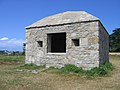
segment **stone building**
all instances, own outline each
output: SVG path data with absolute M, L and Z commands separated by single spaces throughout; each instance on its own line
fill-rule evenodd
M 32 63 L 38 65 L 46 65 L 46 67 L 54 66 L 59 68 L 64 66 L 66 64 L 73 64 L 84 69 L 89 69 L 95 67 L 100 67 L 98 66 L 106 61 L 109 61 L 109 37 L 108 33 L 98 18 L 94 16 L 83 11 L 78 11 L 76 12 L 66 12 L 47 17 L 40 20 L 36 22 L 31 25 L 26 27 L 26 58 L 25 63 L 28 64 Z

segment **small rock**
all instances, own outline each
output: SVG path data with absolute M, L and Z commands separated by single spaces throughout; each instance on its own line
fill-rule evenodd
M 37 70 L 32 70 L 31 72 L 35 74 L 39 73 L 38 72 Z
M 25 70 L 21 70 L 17 69 L 16 72 L 23 72 Z
M 25 72 L 31 72 L 31 70 L 25 70 Z

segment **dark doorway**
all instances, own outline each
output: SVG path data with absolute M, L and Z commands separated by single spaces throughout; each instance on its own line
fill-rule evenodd
M 46 51 L 53 53 L 65 53 L 66 51 L 66 33 L 53 33 L 51 34 L 47 34 L 48 42 L 48 50 Z

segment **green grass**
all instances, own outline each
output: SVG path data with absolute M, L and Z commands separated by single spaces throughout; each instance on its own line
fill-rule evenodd
M 27 64 L 17 67 L 17 69 L 27 69 L 32 70 L 45 68 L 44 64 L 43 66 L 37 66 L 33 64 Z
M 17 65 L 16 64 L 10 65 L 1 64 L 0 67 L 0 90 L 119 90 L 120 88 L 120 56 L 110 56 L 110 62 L 114 65 L 115 69 L 113 70 L 111 75 L 106 77 L 98 77 L 90 79 L 84 76 L 78 75 L 81 73 L 69 74 L 65 74 L 65 70 L 62 75 L 57 73 L 61 71 L 62 70 L 51 67 L 47 70 L 43 72 L 37 73 L 37 74 L 26 72 L 16 72 L 16 69 L 14 68 L 22 67 L 22 66 L 26 68 L 28 66 L 29 68 L 29 65 L 25 65 L 25 66 L 21 64 Z M 105 65 L 104 70 L 105 68 L 110 66 L 110 73 L 112 68 L 111 65 Z M 67 73 L 70 73 L 71 71 L 71 69 L 70 70 L 68 65 L 67 67 L 68 69 Z M 73 65 L 72 71 L 76 72 L 77 71 Z M 93 70 L 93 72 L 89 72 L 89 74 L 92 73 L 97 72 Z M 32 66 L 31 64 L 30 67 Z M 101 67 L 103 68 L 102 65 Z M 96 70 L 99 71 L 101 70 Z M 71 68 L 71 66 L 69 67 Z
M 105 63 L 104 65 L 100 65 L 100 67 L 97 67 L 90 70 L 86 70 L 88 71 L 82 69 L 82 68 L 77 67 L 74 65 L 69 64 L 65 65 L 66 66 L 60 69 L 57 69 L 51 68 L 47 70 L 53 71 L 52 70 L 57 72 L 58 73 L 73 73 L 86 76 L 91 77 L 100 76 L 104 76 L 110 74 L 113 69 L 114 68 L 112 64 L 110 63 Z M 0 61 L 10 61 L 8 62 L 13 61 L 21 61 L 19 62 L 24 61 L 25 57 L 26 56 L 18 55 L 0 55 Z M 31 69 L 29 70 L 40 69 L 45 68 L 45 66 L 37 66 L 33 64 L 27 64 L 17 67 L 17 69 Z M 117 56 L 111 56 L 109 57 L 117 60 L 119 60 L 119 57 Z
M 68 72 L 78 73 L 83 71 L 82 68 L 77 67 L 74 65 L 70 64 L 66 64 L 63 68 L 59 69 L 64 73 L 70 73 Z
M 48 70 L 49 73 L 49 71 L 53 71 L 57 73 L 63 73 L 61 74 L 66 73 L 72 73 L 82 75 L 89 77 L 104 76 L 105 76 L 111 73 L 111 70 L 112 72 L 114 68 L 113 65 L 109 62 L 107 62 L 103 64 L 98 67 L 96 67 L 90 70 L 84 70 L 81 68 L 71 64 L 66 64 L 63 68 L 59 69 L 52 67 L 51 66 Z M 17 67 L 17 69 L 27 69 L 32 70 L 45 68 L 45 66 L 37 66 L 33 64 L 27 64 Z
M 108 63 L 106 63 L 102 65 L 99 66 L 101 67 L 97 67 L 87 71 L 84 73 L 88 76 L 103 76 L 107 75 L 111 73 L 112 70 L 113 72 L 114 66 L 112 64 L 107 62 Z
M 74 65 L 68 64 L 63 67 L 64 68 L 58 69 L 58 71 L 56 72 L 63 73 L 73 73 L 86 76 L 89 77 L 102 76 L 104 76 L 110 74 L 111 72 L 114 68 L 112 64 L 107 62 L 105 64 L 101 65 L 99 66 L 101 67 L 97 67 L 90 70 L 84 70 L 81 68 L 77 67 Z
M 25 56 L 21 55 L 0 55 L 0 61 L 24 61 L 25 60 Z

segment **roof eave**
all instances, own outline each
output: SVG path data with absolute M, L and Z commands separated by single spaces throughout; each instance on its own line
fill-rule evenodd
M 81 23 L 85 23 L 90 22 L 101 21 L 98 19 L 94 20 L 92 20 L 86 21 L 77 22 L 65 23 L 58 24 L 50 25 L 38 26 L 30 26 L 32 25 L 25 27 L 26 29 L 37 28 L 49 27 L 54 26 L 58 26 L 70 24 Z

